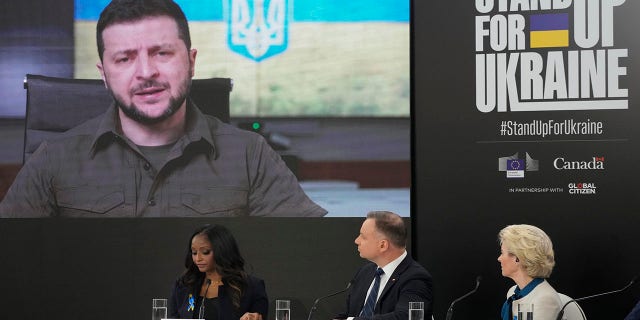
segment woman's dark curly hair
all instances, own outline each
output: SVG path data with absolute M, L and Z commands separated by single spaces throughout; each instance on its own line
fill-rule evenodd
M 198 235 L 202 235 L 206 236 L 211 244 L 216 271 L 221 275 L 223 283 L 231 289 L 230 292 L 231 299 L 235 308 L 239 310 L 240 304 L 240 299 L 247 285 L 247 276 L 244 267 L 245 261 L 241 255 L 235 239 L 231 233 L 226 227 L 219 225 L 205 225 L 194 232 L 189 239 L 185 259 L 185 270 L 179 280 L 180 284 L 188 287 L 192 287 L 204 281 L 205 274 L 199 271 L 192 258 L 192 251 L 191 247 L 193 238 Z

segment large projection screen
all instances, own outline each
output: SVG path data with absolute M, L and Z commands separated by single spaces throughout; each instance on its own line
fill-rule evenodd
M 178 1 L 190 22 L 193 46 L 198 49 L 195 78 L 232 77 L 231 108 L 232 125 L 260 122 L 266 137 L 284 137 L 290 148 L 278 151 L 283 157 L 294 158 L 292 166 L 310 197 L 329 211 L 328 217 L 364 215 L 368 210 L 386 208 L 407 217 L 410 213 L 410 44 L 409 1 L 378 1 L 374 7 L 368 1 L 293 1 L 202 0 L 198 1 Z M 4 125 L 4 140 L 0 139 L 0 163 L 9 165 L 10 170 L 18 169 L 22 158 L 22 120 L 25 110 L 25 91 L 21 83 L 26 73 L 71 78 L 98 79 L 95 27 L 99 14 L 109 1 L 66 0 L 50 7 L 42 7 L 37 0 L 3 4 L 2 57 L 3 85 L 0 89 L 0 118 L 15 120 Z M 9 172 L 0 187 L 0 191 L 6 190 L 14 173 Z M 262 24 L 263 33 L 254 33 L 246 26 Z M 267 40 L 258 47 L 254 40 L 259 36 Z M 254 18 L 263 14 L 264 19 Z

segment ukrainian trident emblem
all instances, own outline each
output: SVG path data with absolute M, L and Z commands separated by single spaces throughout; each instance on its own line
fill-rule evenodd
M 228 12 L 228 33 L 227 31 L 228 44 L 231 50 L 250 59 L 260 62 L 265 59 L 283 52 L 287 49 L 288 41 L 288 31 L 290 10 L 289 5 L 290 0 L 229 0 L 231 5 L 227 7 L 230 12 Z

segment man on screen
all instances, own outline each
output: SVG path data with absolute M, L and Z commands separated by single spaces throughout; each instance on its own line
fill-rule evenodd
M 203 115 L 188 97 L 194 72 L 197 50 L 192 48 L 187 20 L 179 6 L 170 0 L 114 0 L 101 13 L 96 32 L 100 60 L 97 65 L 104 83 L 116 102 L 104 114 L 69 131 L 62 138 L 44 142 L 25 165 L 0 206 L 0 217 L 35 217 L 58 216 L 83 217 L 195 216 L 324 216 L 326 211 L 311 201 L 302 190 L 296 178 L 261 136 L 223 123 L 214 117 Z
M 401 217 L 394 213 L 386 211 L 374 211 L 368 213 L 366 219 L 363 223 L 358 236 L 355 240 L 361 257 L 371 261 L 358 270 L 354 278 L 350 293 L 347 298 L 346 311 L 338 315 L 336 319 L 408 319 L 408 308 L 409 302 L 424 302 L 424 319 L 431 319 L 432 313 L 432 278 L 428 272 L 408 255 L 406 250 L 407 230 Z

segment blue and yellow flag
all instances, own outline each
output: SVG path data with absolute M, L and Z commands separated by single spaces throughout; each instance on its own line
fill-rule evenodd
M 569 22 L 567 13 L 560 13 L 556 14 L 548 14 L 530 15 L 530 48 L 569 47 L 569 32 L 568 28 Z

